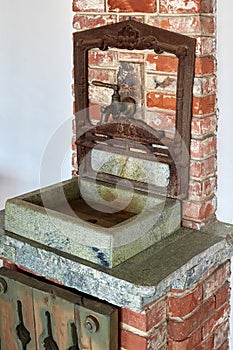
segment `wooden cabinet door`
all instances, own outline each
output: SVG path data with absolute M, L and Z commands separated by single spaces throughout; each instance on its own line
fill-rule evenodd
M 86 297 L 80 294 L 71 292 L 66 289 L 53 284 L 42 281 L 28 275 L 2 268 L 0 271 L 0 350 L 118 350 L 118 309 L 112 306 Z
M 32 289 L 19 282 L 16 284 L 14 280 L 6 276 L 0 276 L 0 281 L 2 294 L 0 297 L 0 332 L 1 350 L 36 350 L 35 337 L 35 327 L 33 311 Z

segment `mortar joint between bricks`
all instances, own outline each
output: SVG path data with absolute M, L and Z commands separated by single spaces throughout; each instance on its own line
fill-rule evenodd
M 180 292 L 181 291 L 177 292 L 175 291 L 177 290 L 172 290 L 168 292 L 167 296 L 169 297 L 167 298 L 175 298 L 180 299 L 186 297 L 188 295 L 192 294 L 195 289 L 202 285 L 202 283 L 198 281 L 198 282 L 193 285 L 188 289 L 186 289 Z
M 206 301 L 204 301 L 193 310 L 189 313 L 181 317 L 176 316 L 172 316 L 168 315 L 168 322 L 169 320 L 171 321 L 179 323 L 182 323 L 187 320 L 191 317 L 192 317 L 192 315 L 198 312 L 198 310 L 202 308 L 205 302 Z M 211 315 L 207 318 L 210 318 L 212 314 L 209 314 Z M 201 324 L 200 325 L 201 327 Z
M 127 331 L 140 336 L 143 337 L 147 337 L 153 334 L 156 329 L 160 328 L 163 324 L 167 323 L 167 319 L 165 318 L 158 323 L 147 331 L 143 331 L 139 329 L 129 325 L 123 322 L 120 323 L 120 329 Z

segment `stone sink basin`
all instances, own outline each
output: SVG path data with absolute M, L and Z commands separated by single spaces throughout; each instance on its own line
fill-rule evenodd
M 75 178 L 7 200 L 5 208 L 5 230 L 20 236 L 42 244 L 55 250 L 61 251 L 106 267 L 113 267 L 135 255 L 172 233 L 180 227 L 181 215 L 181 209 L 179 201 L 146 193 L 104 183 L 97 183 L 93 180 Z

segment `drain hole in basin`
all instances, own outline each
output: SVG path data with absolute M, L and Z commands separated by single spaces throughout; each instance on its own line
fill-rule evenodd
M 99 221 L 96 219 L 88 219 L 87 221 L 93 224 L 95 224 Z

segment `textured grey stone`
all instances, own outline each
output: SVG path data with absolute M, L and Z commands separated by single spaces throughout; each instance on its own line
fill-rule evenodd
M 153 184 L 159 186 L 167 186 L 169 182 L 169 167 L 167 164 L 161 163 L 154 161 L 150 161 L 142 159 L 126 156 L 119 154 L 113 154 L 102 150 L 94 149 L 92 152 L 92 166 L 95 171 L 100 171 L 105 173 L 119 176 L 122 178 L 135 180 L 144 182 L 148 184 L 148 185 Z M 147 150 L 145 146 L 145 150 Z
M 233 255 L 233 246 L 230 238 L 233 234 L 233 226 L 217 222 L 202 232 L 182 228 L 141 253 L 112 269 L 108 269 L 47 247 L 5 231 L 1 226 L 0 231 L 0 239 L 3 257 L 11 259 L 15 263 L 24 266 L 31 271 L 49 278 L 56 279 L 67 286 L 118 306 L 130 308 L 138 312 L 145 306 L 173 288 L 186 289 L 199 280 L 207 270 L 216 264 L 221 264 Z M 8 248 L 13 248 L 16 254 L 11 254 Z M 2 211 L 0 217 L 5 216 Z
M 61 183 L 10 199 L 6 202 L 5 217 L 5 228 L 9 231 L 42 244 L 90 261 L 106 267 L 114 267 L 169 235 L 180 227 L 181 215 L 181 206 L 179 201 L 158 196 L 149 195 L 139 191 L 131 191 L 125 188 L 118 188 L 114 186 L 97 184 L 93 181 L 82 181 L 80 189 L 78 179 L 72 179 Z M 86 199 L 93 202 L 93 196 L 99 206 L 102 200 L 106 202 L 106 206 L 114 211 L 118 211 L 121 204 L 127 203 L 127 211 L 136 215 L 108 228 L 92 224 L 79 218 L 69 205 L 69 200 L 80 197 L 80 190 Z M 60 212 L 55 208 L 65 205 L 65 212 Z M 116 201 L 108 200 L 108 196 L 116 196 Z

